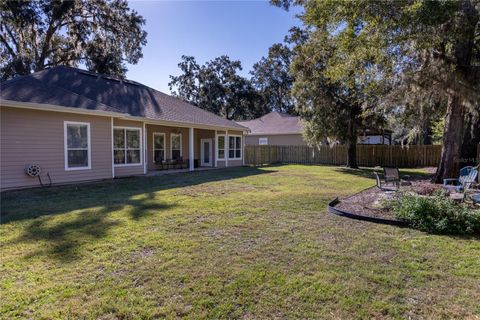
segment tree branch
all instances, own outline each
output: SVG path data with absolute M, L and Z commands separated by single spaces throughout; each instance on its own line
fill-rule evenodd
M 14 50 L 11 47 L 3 36 L 3 35 L 0 34 L 0 40 L 5 46 L 11 55 L 14 56 L 16 55 Z

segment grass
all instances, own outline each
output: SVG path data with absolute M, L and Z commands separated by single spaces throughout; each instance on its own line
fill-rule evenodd
M 0 318 L 96 318 L 109 319 L 158 318 L 399 318 L 474 318 L 480 316 L 480 239 L 430 235 L 414 230 L 351 220 L 326 213 L 326 203 L 335 196 L 352 194 L 374 184 L 370 171 L 324 166 L 287 165 L 258 168 L 240 168 L 145 178 L 135 178 L 95 184 L 4 193 L 1 200 L 2 222 L 0 229 Z

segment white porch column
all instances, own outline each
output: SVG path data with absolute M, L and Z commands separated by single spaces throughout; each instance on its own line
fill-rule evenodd
M 245 134 L 246 133 L 242 132 L 242 148 L 241 152 L 242 158 L 242 165 L 245 166 Z
M 194 128 L 189 128 L 189 171 L 194 171 Z
M 144 170 L 144 174 L 148 173 L 147 172 L 147 157 L 148 159 L 147 152 L 147 138 L 146 125 L 144 121 L 143 123 L 143 158 Z
M 214 166 L 215 168 L 218 167 L 218 158 L 217 160 L 218 154 L 218 137 L 217 130 L 215 130 L 214 152 L 213 151 L 214 159 L 215 159 Z
M 114 156 L 114 119 L 115 118 L 111 117 L 111 154 L 112 176 L 112 178 L 115 178 L 115 173 Z
M 228 130 L 226 130 L 225 139 L 225 167 L 228 167 L 229 149 L 229 141 Z

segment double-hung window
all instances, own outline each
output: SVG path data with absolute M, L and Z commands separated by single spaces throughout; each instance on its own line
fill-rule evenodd
M 90 127 L 90 123 L 76 122 L 72 122 L 64 121 L 64 141 L 65 163 L 65 170 L 72 170 L 91 169 L 91 150 Z
M 242 137 L 240 136 L 229 136 L 229 159 L 242 159 Z
M 153 143 L 154 163 L 161 163 L 164 159 L 165 161 L 165 134 L 163 133 L 153 133 Z
M 218 135 L 217 138 L 217 146 L 218 152 L 217 159 L 222 160 L 226 159 L 225 158 L 225 146 L 226 148 L 225 140 L 225 135 Z
M 181 158 L 182 156 L 182 135 L 180 134 L 172 134 L 170 135 L 171 139 L 171 146 L 170 144 L 171 150 L 171 159 L 177 160 Z
M 142 159 L 141 154 L 141 128 L 126 128 L 114 127 L 114 165 L 134 165 L 141 164 Z

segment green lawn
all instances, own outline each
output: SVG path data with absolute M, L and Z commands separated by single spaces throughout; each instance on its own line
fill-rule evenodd
M 480 318 L 480 239 L 430 235 L 418 231 L 351 220 L 326 213 L 327 202 L 335 196 L 352 194 L 374 184 L 370 172 L 325 166 L 288 165 L 259 168 L 241 168 L 144 178 L 136 178 L 86 185 L 2 193 L 0 237 L 0 318 L 91 318 L 114 319 L 153 318 L 345 318 Z

